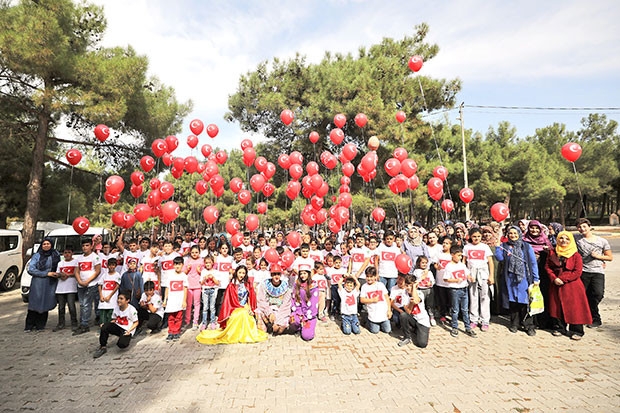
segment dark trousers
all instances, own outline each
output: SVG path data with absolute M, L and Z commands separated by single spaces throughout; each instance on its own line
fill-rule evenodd
M 119 337 L 116 345 L 120 348 L 125 348 L 129 346 L 131 339 L 132 335 L 125 335 L 126 330 L 125 330 L 115 323 L 107 322 L 101 327 L 99 341 L 101 347 L 106 347 L 109 336 L 111 334 Z
M 331 291 L 331 305 L 330 314 L 333 315 L 339 315 L 340 313 L 340 307 L 341 301 L 340 297 L 338 293 L 338 287 L 337 285 L 333 285 L 330 287 Z
M 575 335 L 584 336 L 584 328 L 583 324 L 569 324 L 568 329 L 569 335 Z M 554 330 L 557 330 L 566 333 L 567 325 L 563 320 L 555 318 L 554 321 L 555 321 Z
M 604 296 L 605 275 L 601 273 L 597 273 L 583 272 L 581 278 L 585 288 L 593 323 L 600 323 L 601 319 L 598 307 Z
M 146 328 L 153 330 L 158 330 L 160 327 L 163 318 L 156 314 L 150 312 L 143 308 L 138 308 L 138 317 L 141 325 L 146 322 Z
M 404 334 L 406 338 L 410 338 L 417 347 L 423 348 L 427 347 L 429 336 L 429 327 L 424 326 L 418 323 L 416 319 L 411 315 L 404 312 L 399 315 L 400 321 Z
M 434 289 L 433 300 L 437 309 L 433 314 L 437 317 L 444 317 L 450 312 L 451 304 L 450 292 L 450 288 L 449 288 L 436 285 L 432 288 Z
M 514 302 L 509 302 L 510 323 L 511 327 L 519 328 L 521 323 L 526 330 L 534 329 L 533 319 L 528 313 L 528 305 Z
M 25 330 L 32 330 L 33 328 L 38 330 L 42 330 L 45 328 L 48 318 L 49 313 L 48 311 L 41 313 L 32 310 L 28 310 L 25 325 Z
M 58 326 L 65 326 L 65 307 L 68 306 L 71 321 L 71 325 L 75 327 L 78 323 L 76 301 L 77 303 L 77 293 L 65 293 L 61 294 L 55 294 L 58 302 Z

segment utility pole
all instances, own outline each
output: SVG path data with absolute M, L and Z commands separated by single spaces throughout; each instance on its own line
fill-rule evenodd
M 459 107 L 459 118 L 461 126 L 462 143 L 463 155 L 463 165 L 464 183 L 464 187 L 469 188 L 468 181 L 467 165 L 466 150 L 465 138 L 464 125 L 464 121 L 463 114 L 464 102 L 462 102 Z M 470 221 L 470 212 L 469 203 L 465 204 L 466 221 Z

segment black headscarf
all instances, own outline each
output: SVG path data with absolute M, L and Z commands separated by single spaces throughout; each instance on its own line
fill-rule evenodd
M 47 261 L 50 256 L 52 260 L 51 263 L 52 264 L 50 272 L 56 272 L 59 261 L 60 262 L 61 258 L 60 254 L 54 249 L 53 244 L 51 238 L 46 237 L 41 243 L 38 250 L 39 258 L 37 262 L 36 267 L 38 270 L 42 271 L 46 270 Z M 45 251 L 42 247 L 43 243 L 47 241 L 53 246 L 49 250 Z

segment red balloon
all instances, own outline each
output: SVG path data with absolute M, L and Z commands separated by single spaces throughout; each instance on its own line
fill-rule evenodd
M 248 231 L 252 231 L 256 230 L 259 226 L 259 219 L 257 215 L 252 214 L 248 214 L 246 217 L 245 222 L 245 227 Z
M 573 143 L 569 142 L 562 146 L 561 151 L 562 156 L 570 162 L 574 162 L 578 160 L 582 153 L 582 147 L 577 143 Z
M 401 147 L 397 147 L 399 148 L 395 148 L 393 152 L 393 157 L 397 159 L 401 162 L 405 160 L 406 159 L 408 155 L 407 150 Z
M 334 123 L 337 127 L 338 128 L 343 128 L 346 123 L 346 116 L 343 114 L 336 114 L 334 118 Z
M 249 139 L 246 138 L 241 141 L 241 150 L 243 151 L 247 148 L 252 148 L 253 146 L 253 142 Z
M 323 163 L 327 169 L 331 170 L 335 168 L 338 164 L 338 160 L 334 154 L 328 153 L 325 158 L 324 162 Z
M 133 184 L 136 185 L 141 185 L 145 180 L 144 174 L 142 172 L 138 171 L 134 171 L 131 175 L 130 178 Z
M 291 248 L 295 249 L 299 247 L 301 243 L 301 236 L 299 232 L 295 231 L 292 231 L 287 234 L 286 239 L 288 244 Z
M 185 170 L 189 173 L 194 173 L 198 171 L 198 163 L 197 159 L 193 156 L 189 156 L 185 159 L 184 166 Z
M 183 174 L 183 169 L 177 169 L 176 167 L 172 167 L 170 171 L 171 175 L 176 179 L 180 179 L 180 178 Z
M 155 164 L 155 160 L 150 156 L 146 155 L 141 158 L 140 163 L 142 170 L 147 173 L 151 171 L 154 168 Z
M 247 205 L 251 200 L 252 195 L 251 195 L 250 191 L 246 190 L 241 190 L 237 195 L 238 198 L 241 204 L 246 205 Z
M 111 175 L 113 176 L 108 177 L 106 181 L 106 192 L 110 193 L 112 195 L 119 195 L 123 190 L 125 186 L 125 182 L 124 181 L 121 177 L 116 175 Z
M 408 179 L 408 186 L 410 190 L 416 190 L 419 185 L 419 177 L 418 179 L 417 175 L 414 175 L 409 178 Z
M 406 119 L 406 115 L 404 111 L 398 111 L 395 116 L 396 120 L 400 123 L 403 123 Z
M 149 182 L 149 187 L 154 190 L 159 188 L 161 184 L 160 180 L 157 178 L 152 178 Z
M 163 163 L 167 166 L 171 166 L 173 162 L 173 157 L 167 152 L 163 154 L 161 158 Z
M 243 233 L 239 232 L 231 236 L 231 243 L 234 248 L 239 247 L 243 242 Z
M 315 196 L 314 195 L 311 199 L 311 205 L 314 209 L 319 210 L 324 207 L 324 202 L 323 198 Z
M 384 209 L 380 207 L 375 207 L 371 215 L 373 219 L 377 222 L 383 222 L 386 216 L 385 210 Z
M 201 120 L 197 119 L 195 119 L 191 121 L 189 126 L 191 131 L 195 135 L 199 135 L 204 129 L 204 124 Z
M 346 208 L 350 207 L 352 203 L 352 197 L 350 193 L 346 192 L 342 192 L 338 197 L 338 204 Z
M 317 190 L 322 186 L 323 182 L 323 178 L 319 175 L 318 174 L 312 176 L 310 181 L 311 187 L 315 190 Z
M 401 161 L 401 173 L 402 173 L 408 178 L 412 177 L 417 171 L 417 163 L 412 159 L 408 159 L 408 158 Z
M 350 193 L 350 189 L 349 185 L 343 184 L 345 185 L 341 185 L 339 189 L 339 193 Z
M 445 199 L 441 204 L 441 208 L 445 211 L 443 212 L 450 213 L 454 208 L 454 203 L 450 199 Z
M 402 253 L 398 255 L 397 255 L 395 259 L 395 263 L 397 270 L 401 273 L 408 274 L 411 270 L 413 267 L 413 263 L 412 259 L 406 254 Z
M 276 170 L 276 169 L 275 165 L 271 162 L 267 162 L 267 164 L 264 170 L 265 171 L 260 172 L 263 174 L 267 180 L 271 178 L 275 174 Z
M 362 128 L 366 125 L 368 120 L 365 114 L 363 113 L 358 113 L 355 117 L 355 122 L 358 127 Z
M 333 233 L 337 233 L 341 230 L 341 226 L 337 223 L 335 219 L 333 219 L 333 218 L 329 220 L 328 225 L 329 230 Z
M 294 151 L 289 155 L 289 159 L 291 163 L 291 164 L 295 164 L 302 165 L 304 160 L 303 156 L 300 152 L 296 151 Z
M 260 214 L 265 214 L 267 211 L 268 207 L 267 203 L 263 202 L 261 202 L 257 204 L 257 212 Z
M 286 193 L 287 197 L 291 200 L 294 200 L 298 196 L 301 189 L 301 185 L 299 182 L 295 181 L 291 181 L 287 184 Z
M 114 213 L 113 213 L 111 218 L 114 225 L 121 227 L 123 227 L 124 223 L 124 219 L 125 213 L 122 211 L 118 211 Z
M 197 145 L 198 144 L 198 140 L 197 136 L 193 135 L 189 135 L 187 138 L 187 144 L 190 148 L 194 149 Z
M 218 174 L 215 174 L 209 181 L 211 187 L 214 191 L 214 193 L 218 192 L 223 189 L 224 184 L 224 180 L 222 176 Z
M 282 264 L 284 264 L 285 268 L 288 268 L 292 266 L 296 258 L 293 252 L 289 250 L 285 250 L 280 257 Z
M 459 196 L 461 200 L 465 203 L 469 203 L 473 200 L 474 196 L 474 192 L 472 189 L 468 188 L 462 188 L 459 193 Z
M 348 143 L 343 146 L 342 155 L 343 156 L 344 156 L 347 161 L 352 161 L 356 156 L 358 151 L 356 146 L 352 143 Z
M 252 166 L 253 165 L 256 158 L 256 153 L 253 147 L 249 147 L 245 149 L 244 148 L 242 157 L 243 159 L 243 163 L 248 167 Z
M 265 251 L 264 256 L 265 260 L 267 260 L 270 264 L 274 264 L 278 262 L 280 257 L 275 248 L 270 248 Z
M 177 218 L 180 213 L 180 208 L 178 204 L 173 201 L 169 201 L 162 205 L 162 214 L 165 220 L 169 221 L 169 222 L 173 221 Z
M 196 182 L 195 187 L 196 192 L 200 195 L 203 195 L 208 191 L 209 187 L 209 183 L 203 180 L 200 180 Z
M 216 137 L 219 132 L 219 129 L 217 125 L 213 124 L 209 124 L 207 127 L 206 131 L 209 137 L 214 138 Z
M 217 188 L 219 189 L 213 189 L 213 193 L 217 198 L 221 197 L 224 193 L 224 188 L 222 187 Z
M 73 166 L 77 165 L 81 160 L 82 159 L 82 155 L 80 151 L 76 149 L 71 149 L 66 152 L 66 158 L 69 163 Z
M 292 164 L 289 169 L 289 173 L 293 179 L 298 180 L 303 174 L 303 168 L 298 164 Z
M 239 232 L 241 227 L 239 222 L 237 219 L 231 218 L 229 219 L 228 219 L 225 225 L 225 228 L 227 232 L 231 235 L 233 235 Z
M 219 218 L 219 211 L 216 206 L 210 205 L 203 210 L 203 217 L 206 222 L 211 225 L 213 225 Z
M 319 170 L 319 166 L 316 162 L 312 161 L 311 161 L 307 163 L 306 167 L 306 171 L 308 175 L 312 176 L 318 174 Z
M 136 219 L 134 215 L 132 214 L 128 214 L 124 213 L 123 220 L 123 228 L 127 229 L 132 227 L 135 223 Z
M 222 150 L 217 153 L 215 159 L 216 157 L 216 162 L 221 165 L 223 165 L 226 163 L 228 156 L 226 152 Z
M 163 181 L 160 186 L 159 191 L 163 200 L 167 200 L 173 196 L 174 194 L 174 186 L 171 182 Z
M 284 154 L 280 154 L 278 158 L 278 165 L 282 168 L 286 170 L 288 170 L 291 165 L 291 163 L 288 155 Z
M 173 159 L 173 167 L 177 170 L 183 171 L 185 164 L 185 158 L 181 157 L 177 157 Z
M 305 225 L 312 226 L 316 225 L 316 215 L 317 214 L 312 211 L 310 212 L 302 212 L 301 217 L 302 221 Z
M 263 172 L 265 169 L 267 165 L 267 160 L 265 157 L 261 156 L 260 156 L 258 157 L 257 157 L 254 163 L 254 165 L 259 172 Z
M 427 184 L 428 187 L 431 192 L 443 191 L 443 182 L 440 178 L 434 177 L 430 178 Z
M 281 121 L 287 126 L 291 124 L 294 118 L 294 114 L 291 110 L 287 109 L 286 109 L 281 112 L 280 117 Z
M 100 124 L 95 127 L 94 132 L 95 136 L 100 142 L 104 142 L 109 136 L 110 134 L 109 128 L 105 125 L 104 124 Z
M 399 194 L 405 192 L 408 188 L 408 180 L 404 175 L 400 174 L 393 178 L 388 182 L 388 186 L 393 193 L 395 194 Z
M 344 138 L 344 133 L 340 128 L 336 128 L 331 131 L 329 136 L 332 143 L 336 145 L 339 145 L 343 142 Z
M 386 172 L 389 176 L 394 177 L 400 173 L 401 169 L 401 164 L 399 160 L 395 158 L 388 158 L 384 164 L 384 168 Z
M 229 187 L 232 192 L 236 194 L 243 188 L 243 182 L 240 178 L 236 177 L 231 179 L 229 183 Z
M 408 65 L 411 71 L 416 72 L 418 72 L 422 67 L 423 63 L 423 59 L 422 57 L 418 55 L 413 55 L 409 60 Z
M 262 191 L 262 192 L 265 197 L 269 197 L 273 194 L 275 190 L 275 186 L 271 183 L 268 182 L 263 186 Z
M 251 177 L 250 181 L 250 185 L 252 189 L 256 192 L 261 192 L 266 182 L 264 176 L 260 174 L 255 174 Z
M 90 223 L 88 219 L 84 217 L 78 217 L 73 220 L 72 226 L 76 233 L 80 234 L 78 235 L 83 235 L 89 229 L 90 225 Z
M 151 147 L 152 151 L 157 158 L 162 157 L 164 153 L 168 153 L 168 147 L 166 142 L 162 139 L 155 139 L 152 144 Z
M 355 170 L 355 168 L 353 164 L 349 162 L 342 165 L 342 173 L 347 177 L 351 177 Z
M 350 185 L 351 183 L 351 179 L 347 176 L 343 176 L 342 178 L 341 176 L 340 183 L 342 185 Z
M 161 215 L 161 204 L 159 204 L 153 207 L 149 207 L 151 208 L 151 217 L 155 218 L 156 217 L 160 217 Z
M 219 168 L 215 161 L 209 160 L 208 160 L 205 165 L 204 175 L 206 175 L 209 179 L 219 173 Z
M 492 216 L 495 221 L 500 222 L 506 219 L 509 215 L 509 210 L 508 206 L 503 203 L 498 202 L 493 205 L 490 210 Z
M 179 143 L 177 137 L 175 136 L 167 136 L 165 139 L 166 145 L 167 143 L 168 152 L 171 153 L 177 148 Z
M 133 212 L 135 217 L 138 221 L 142 223 L 146 221 L 147 219 L 151 217 L 152 211 L 150 207 L 146 204 L 142 203 L 135 205 Z
M 154 208 L 161 204 L 162 199 L 161 192 L 158 190 L 160 189 L 156 189 L 151 191 L 147 197 L 147 204 L 152 208 Z
M 338 206 L 335 211 L 335 215 L 334 219 L 337 223 L 340 226 L 344 225 L 349 219 L 349 214 L 350 216 L 349 209 L 347 208 L 342 206 Z
M 144 190 L 143 186 L 141 185 L 132 185 L 130 188 L 130 192 L 133 197 L 137 199 L 138 198 L 143 194 Z
M 212 151 L 212 149 L 211 145 L 207 144 L 203 144 L 201 148 L 201 152 L 205 158 L 207 158 L 211 155 Z
M 316 212 L 316 223 L 320 225 L 322 224 L 326 221 L 329 216 L 328 217 L 328 212 L 323 208 L 320 209 L 320 210 Z
M 309 139 L 311 143 L 315 144 L 319 141 L 320 137 L 320 136 L 317 132 L 313 131 L 309 134 Z
M 445 181 L 448 175 L 448 169 L 443 166 L 438 166 L 433 169 L 433 173 L 434 177 L 441 179 L 443 181 Z
M 433 191 L 433 188 L 429 186 L 427 189 L 428 194 L 433 200 L 437 201 L 442 198 L 443 194 L 443 190 L 435 191 Z

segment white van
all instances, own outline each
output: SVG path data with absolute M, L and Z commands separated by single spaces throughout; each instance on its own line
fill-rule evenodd
M 0 229 L 0 289 L 5 290 L 10 290 L 15 286 L 22 270 L 23 261 L 22 250 L 22 236 L 20 231 Z
M 85 238 L 91 238 L 95 235 L 102 235 L 102 242 L 111 242 L 110 233 L 107 229 L 99 227 L 92 227 L 83 235 L 77 234 L 73 227 L 51 230 L 45 237 L 52 239 L 52 247 L 61 253 L 61 257 L 63 251 L 67 248 L 71 249 L 75 255 L 81 254 L 81 241 Z M 29 266 L 30 259 L 24 267 L 21 279 L 21 292 L 23 302 L 28 302 L 31 280 L 31 276 L 27 270 Z M 32 256 L 38 249 L 38 244 L 29 255 Z

